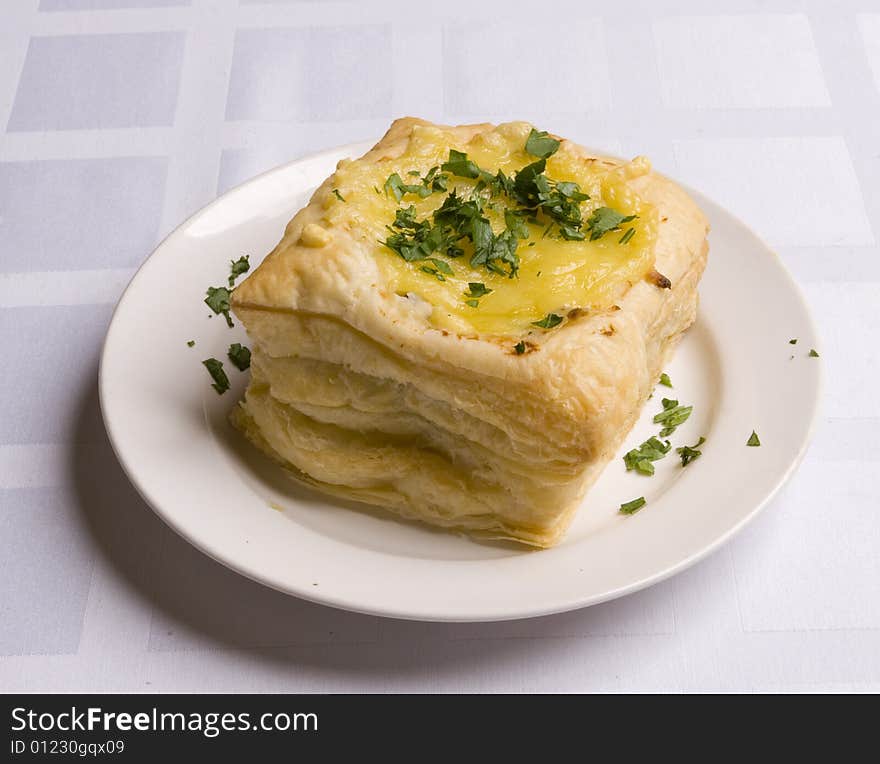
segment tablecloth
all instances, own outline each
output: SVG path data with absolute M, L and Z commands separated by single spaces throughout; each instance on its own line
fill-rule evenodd
M 880 4 L 867 0 L 774 0 L 573 2 L 333 2 L 234 0 L 6 0 L 0 9 L 0 469 L 0 690 L 265 691 L 723 691 L 880 690 L 880 481 L 878 476 L 880 267 Z M 648 154 L 658 168 L 708 193 L 752 225 L 780 254 L 805 292 L 820 329 L 827 379 L 821 422 L 805 463 L 763 514 L 732 542 L 687 572 L 635 595 L 574 613 L 508 623 L 451 625 L 404 622 L 357 615 L 298 601 L 248 581 L 202 555 L 164 526 L 133 490 L 110 451 L 97 404 L 96 371 L 101 343 L 115 302 L 136 268 L 171 229 L 217 195 L 262 170 L 320 149 L 381 135 L 391 118 L 407 114 L 448 122 L 520 119 L 618 154 Z

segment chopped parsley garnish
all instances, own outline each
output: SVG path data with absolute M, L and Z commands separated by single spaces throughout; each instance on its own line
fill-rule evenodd
M 392 232 L 383 243 L 409 262 L 424 260 L 437 253 L 453 258 L 465 254 L 460 242 L 471 241 L 474 251 L 469 263 L 472 267 L 483 266 L 492 272 L 513 277 L 520 265 L 517 253 L 518 235 L 508 229 L 499 234 L 495 234 L 488 219 L 483 216 L 483 198 L 463 199 L 454 189 L 434 212 L 431 219 L 417 220 L 414 206 L 397 210 L 395 220 L 388 229 Z M 439 270 L 438 260 L 432 259 L 436 268 L 429 271 Z
M 426 273 L 432 275 L 440 281 L 445 281 L 447 275 L 453 275 L 453 271 L 447 262 L 438 258 L 430 257 L 425 259 L 426 264 L 421 266 L 421 270 Z
M 438 281 L 445 282 L 446 278 L 444 274 L 440 272 L 438 268 L 428 265 L 424 265 L 420 267 L 421 271 L 430 275 L 434 276 Z
M 610 231 L 618 230 L 620 225 L 634 220 L 637 216 L 633 215 L 626 216 L 619 212 L 609 207 L 600 207 L 594 210 L 587 222 L 587 226 L 590 232 L 590 240 L 593 241 L 598 239 Z
M 683 468 L 686 466 L 692 461 L 701 456 L 702 452 L 698 448 L 705 442 L 705 438 L 701 436 L 697 442 L 692 446 L 684 446 L 676 449 L 676 451 L 680 456 Z
M 627 471 L 635 470 L 641 474 L 654 475 L 654 467 L 653 462 L 662 458 L 672 449 L 669 441 L 661 441 L 656 437 L 652 436 L 637 448 L 629 451 L 623 458 Z
M 206 298 L 204 301 L 215 314 L 223 314 L 229 327 L 234 327 L 230 314 L 230 291 L 225 287 L 209 287 L 206 293 Z
M 644 497 L 640 497 L 620 505 L 619 513 L 629 515 L 633 514 L 646 505 L 646 501 Z
M 747 442 L 746 446 L 757 447 L 762 445 L 757 434 L 754 430 L 753 431 Z
M 239 343 L 231 344 L 227 352 L 228 357 L 233 364 L 237 368 L 241 371 L 245 371 L 250 365 L 251 353 L 249 349 Z
M 575 182 L 553 180 L 545 174 L 546 160 L 558 150 L 561 142 L 546 133 L 532 128 L 524 149 L 538 159 L 522 168 L 511 177 L 499 169 L 495 174 L 481 168 L 464 152 L 449 148 L 448 160 L 431 168 L 418 183 L 406 183 L 396 171 L 384 183 L 385 194 L 394 197 L 399 204 L 407 193 L 426 198 L 434 192 L 447 192 L 450 176 L 476 181 L 466 196 L 454 187 L 429 217 L 419 220 L 413 206 L 397 210 L 387 238 L 380 242 L 409 262 L 434 261 L 417 267 L 442 281 L 450 274 L 437 265 L 436 255 L 452 258 L 464 255 L 466 243 L 474 248 L 468 263 L 473 268 L 484 267 L 492 273 L 515 277 L 519 267 L 518 243 L 530 237 L 528 224 L 545 226 L 543 236 L 551 235 L 567 240 L 585 240 L 589 229 L 591 241 L 633 219 L 608 207 L 599 207 L 585 222 L 580 204 L 590 198 Z M 485 211 L 500 212 L 504 206 L 498 198 L 503 197 L 515 206 L 504 209 L 504 230 L 495 232 Z M 620 237 L 623 244 L 631 239 L 636 229 L 630 228 Z M 406 172 L 409 177 L 419 177 L 418 169 Z M 478 299 L 478 295 L 467 294 L 468 299 Z
M 475 308 L 479 306 L 479 301 L 475 299 L 467 299 L 464 303 L 470 307 Z
M 468 158 L 467 154 L 450 148 L 448 160 L 442 164 L 440 169 L 453 175 L 459 177 L 474 179 L 479 178 L 481 174 L 481 170 L 473 161 Z
M 484 283 L 480 282 L 469 282 L 468 285 L 469 288 L 465 295 L 470 298 L 479 298 L 489 294 L 494 290 L 486 287 Z
M 813 357 L 818 358 L 819 356 L 818 352 L 814 349 L 811 349 L 809 353 L 809 357 Z
M 389 228 L 391 233 L 383 243 L 409 262 L 427 259 L 436 252 L 441 252 L 449 257 L 456 257 L 462 255 L 463 251 L 452 237 L 449 229 L 445 225 L 432 224 L 430 220 L 418 221 L 415 216 L 415 207 L 411 207 L 396 210 L 396 218 Z
M 194 340 L 190 340 L 186 342 L 187 346 L 191 348 L 192 347 L 195 345 L 195 341 Z
M 422 198 L 426 198 L 436 191 L 447 191 L 448 176 L 440 172 L 440 166 L 433 166 L 424 177 L 420 178 L 420 183 L 414 184 L 405 183 L 397 173 L 393 173 L 386 181 L 384 185 L 386 195 L 390 192 L 399 203 L 406 193 L 413 193 Z M 410 170 L 407 175 L 416 177 L 420 176 L 419 170 Z
M 410 193 L 414 193 L 423 198 L 427 197 L 432 193 L 431 189 L 422 184 L 406 184 L 397 173 L 394 173 L 385 181 L 384 188 L 386 195 L 391 193 L 399 203 L 405 194 Z
M 332 188 L 332 194 L 341 202 L 345 203 L 346 201 L 339 191 L 339 190 L 334 188 L 333 190 Z M 415 174 L 418 174 L 417 170 Z
M 563 321 L 562 317 L 554 313 L 549 313 L 542 319 L 538 321 L 532 322 L 532 325 L 544 329 L 551 329 L 558 325 Z
M 582 192 L 578 184 L 571 182 L 557 182 L 547 177 L 544 173 L 546 166 L 546 159 L 539 160 L 523 168 L 515 175 L 512 186 L 512 196 L 524 208 L 524 212 L 531 215 L 530 221 L 538 222 L 536 216 L 539 211 L 551 219 L 544 234 L 550 232 L 554 226 L 558 228 L 559 234 L 565 240 L 582 240 L 586 237 L 581 229 L 583 225 L 580 203 L 589 199 L 588 195 Z
M 680 406 L 678 400 L 662 399 L 663 410 L 654 416 L 653 422 L 664 426 L 660 433 L 660 437 L 666 437 L 674 432 L 677 427 L 688 419 L 692 411 L 693 406 Z
M 209 358 L 202 362 L 207 369 L 213 380 L 212 386 L 218 394 L 223 394 L 230 386 L 229 380 L 223 368 L 223 363 L 214 358 Z
M 245 273 L 249 270 L 249 256 L 245 255 L 234 261 L 231 261 L 230 275 L 228 281 L 229 288 L 233 287 L 236 279 L 241 275 Z
M 483 264 L 490 271 L 504 275 L 515 276 L 519 266 L 519 258 L 517 254 L 518 241 L 519 237 L 508 229 L 496 235 L 492 230 L 488 221 L 484 218 L 474 219 L 473 227 L 474 233 L 472 240 L 474 244 L 474 254 L 470 261 L 472 268 Z
M 673 386 L 671 382 L 670 377 L 665 372 L 660 375 L 659 384 L 672 388 Z
M 446 261 L 436 258 L 428 258 L 429 261 L 434 264 L 438 271 L 446 275 L 453 275 L 452 269 Z
M 522 240 L 529 238 L 529 230 L 523 218 L 522 213 L 507 208 L 504 212 L 505 225 L 507 230 L 517 238 Z
M 524 353 L 526 348 L 524 342 L 520 341 L 513 347 L 517 355 L 520 355 Z
M 433 191 L 443 192 L 447 191 L 448 185 L 448 176 L 440 172 L 440 166 L 433 166 L 428 172 L 422 180 L 423 187 L 429 188 Z
M 789 340 L 789 344 L 793 345 L 797 344 L 798 340 L 797 338 L 794 338 Z
M 545 131 L 538 131 L 532 128 L 525 145 L 526 152 L 541 159 L 546 159 L 555 153 L 558 149 L 561 142 L 553 138 Z
M 441 167 L 455 176 L 479 180 L 474 190 L 478 193 L 488 188 L 492 194 L 509 196 L 524 208 L 514 211 L 534 224 L 539 222 L 536 216 L 539 211 L 544 213 L 550 220 L 548 231 L 554 226 L 558 227 L 560 236 L 569 240 L 580 240 L 586 238 L 580 229 L 583 223 L 579 203 L 588 200 L 589 196 L 581 191 L 577 183 L 552 180 L 545 175 L 546 159 L 558 148 L 559 142 L 542 133 L 533 130 L 527 143 L 527 150 L 540 158 L 517 172 L 514 178 L 507 177 L 501 169 L 494 175 L 480 168 L 462 152 L 451 150 L 449 160 Z M 511 221 L 507 221 L 508 229 L 512 229 Z M 525 239 L 526 230 L 519 237 Z
M 619 240 L 619 244 L 626 244 L 631 240 L 635 233 L 635 229 L 631 227 L 632 228 L 628 228 L 621 238 Z

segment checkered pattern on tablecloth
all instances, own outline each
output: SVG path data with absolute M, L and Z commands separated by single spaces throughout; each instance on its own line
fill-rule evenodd
M 0 342 L 4 358 L 0 405 L 0 689 L 377 690 L 533 690 L 880 689 L 880 495 L 878 469 L 880 288 L 880 8 L 870 0 L 734 0 L 708 5 L 695 1 L 556 2 L 543 19 L 500 0 L 447 0 L 442 3 L 195 0 L 6 0 L 0 28 Z M 596 147 L 626 154 L 647 153 L 659 168 L 703 190 L 753 225 L 780 253 L 804 288 L 821 329 L 828 380 L 822 424 L 806 462 L 773 506 L 735 541 L 690 571 L 645 592 L 573 614 L 497 625 L 434 625 L 396 622 L 344 613 L 287 598 L 229 572 L 172 535 L 139 499 L 112 457 L 96 403 L 96 359 L 113 304 L 136 267 L 169 230 L 216 195 L 262 170 L 312 151 L 380 135 L 391 118 L 405 113 L 448 122 L 523 118 Z

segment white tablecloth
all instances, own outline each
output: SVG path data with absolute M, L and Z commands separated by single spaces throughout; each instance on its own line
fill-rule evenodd
M 0 18 L 0 412 L 0 690 L 393 691 L 880 690 L 880 394 L 880 248 L 880 5 L 874 0 L 728 0 L 710 5 L 696 0 L 527 3 L 451 0 L 440 3 L 223 0 L 5 0 Z M 519 118 L 612 152 L 649 154 L 657 167 L 707 192 L 752 224 L 780 253 L 806 292 L 823 335 L 822 358 L 829 372 L 822 421 L 808 457 L 790 484 L 755 523 L 707 561 L 650 590 L 581 612 L 514 623 L 435 626 L 359 616 L 301 602 L 253 584 L 204 557 L 164 527 L 133 491 L 110 451 L 96 402 L 96 364 L 112 307 L 133 271 L 167 232 L 222 191 L 269 167 L 315 150 L 380 135 L 392 117 L 405 114 L 452 122 Z

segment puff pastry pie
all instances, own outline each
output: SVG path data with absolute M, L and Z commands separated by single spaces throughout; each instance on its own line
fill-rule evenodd
M 233 293 L 232 307 L 253 340 L 251 383 L 232 416 L 236 427 L 298 479 L 326 493 L 386 508 L 404 517 L 471 534 L 549 548 L 561 539 L 582 499 L 630 430 L 676 343 L 696 317 L 697 288 L 707 257 L 707 220 L 686 193 L 640 158 L 628 162 L 602 157 L 522 123 L 439 126 L 409 117 L 395 121 L 377 145 L 358 160 L 344 160 L 289 223 L 279 244 Z

